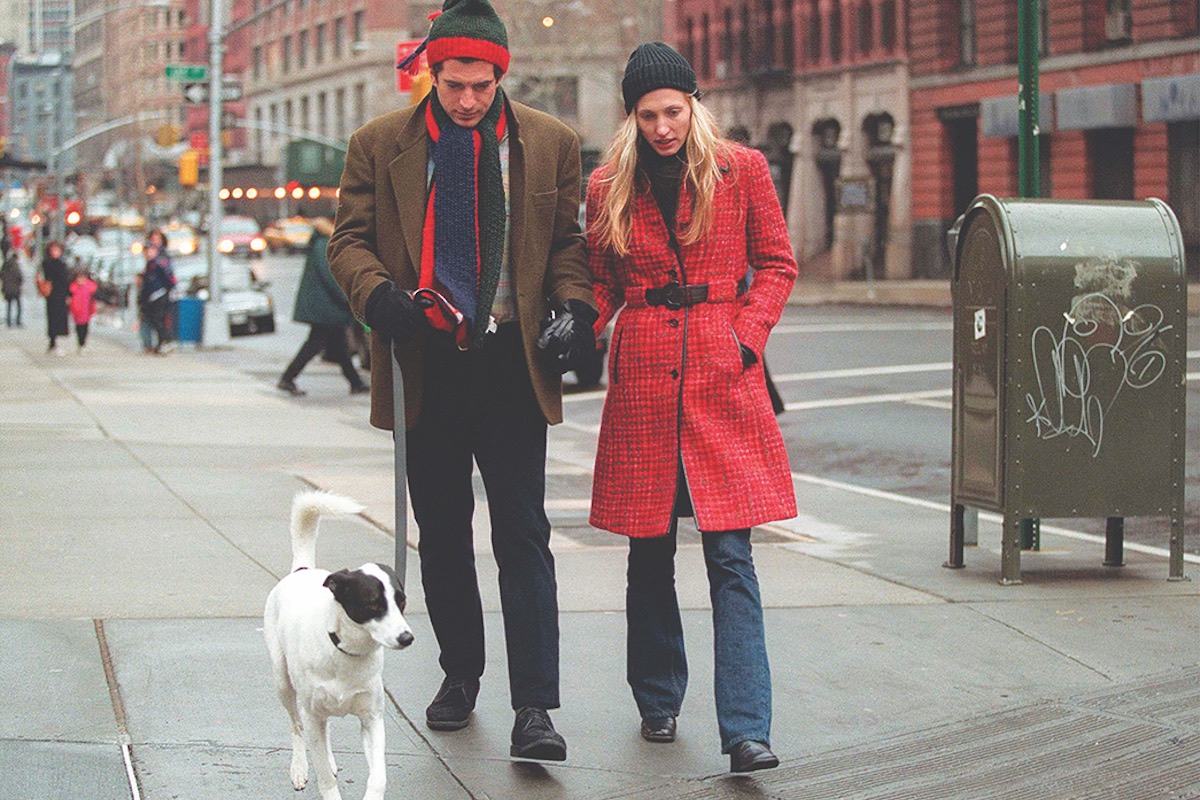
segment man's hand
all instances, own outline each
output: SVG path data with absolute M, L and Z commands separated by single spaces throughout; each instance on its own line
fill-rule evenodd
M 543 328 L 536 344 L 549 361 L 563 373 L 573 370 L 585 364 L 587 359 L 593 357 L 596 348 L 593 326 L 598 318 L 598 313 L 584 302 L 572 299 L 556 312 L 552 313 L 542 324 Z
M 386 281 L 371 292 L 364 309 L 365 322 L 383 337 L 397 343 L 407 342 L 420 330 L 428 324 L 424 311 L 407 293 L 396 288 L 393 282 Z

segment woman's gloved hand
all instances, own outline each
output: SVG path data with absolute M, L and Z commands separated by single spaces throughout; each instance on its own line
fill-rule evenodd
M 537 346 L 547 359 L 564 374 L 587 364 L 587 359 L 593 357 L 596 346 L 593 326 L 598 318 L 598 313 L 584 302 L 573 299 L 567 301 L 561 309 L 552 312 L 542 323 L 542 331 L 537 341 Z
M 364 308 L 364 315 L 366 323 L 383 337 L 397 343 L 406 342 L 429 323 L 422 308 L 405 292 L 396 288 L 395 284 L 386 280 L 370 294 Z

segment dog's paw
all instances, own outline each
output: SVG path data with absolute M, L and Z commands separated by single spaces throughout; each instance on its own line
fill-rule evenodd
M 306 787 L 308 780 L 308 763 L 305 755 L 302 751 L 298 753 L 294 752 L 290 770 L 290 777 L 293 788 L 297 791 L 301 791 Z

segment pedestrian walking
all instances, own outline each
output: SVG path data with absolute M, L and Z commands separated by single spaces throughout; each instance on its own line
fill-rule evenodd
M 74 322 L 79 353 L 85 352 L 90 322 L 95 313 L 97 304 L 95 297 L 98 286 L 91 278 L 85 269 L 79 269 L 70 285 L 69 309 Z
M 39 283 L 39 291 L 45 297 L 47 322 L 48 352 L 59 356 L 66 355 L 57 342 L 58 337 L 69 335 L 68 316 L 68 307 L 70 278 L 63 258 L 64 248 L 60 242 L 52 241 L 46 245 L 44 258 L 41 265 L 41 279 Z
M 782 214 L 763 154 L 722 139 L 710 113 L 699 103 L 696 74 L 685 58 L 664 43 L 639 45 L 627 62 L 622 85 L 627 117 L 590 182 L 587 201 L 589 260 L 602 327 L 619 309 L 609 361 L 609 388 L 601 422 L 590 519 L 592 526 L 629 536 L 627 584 L 627 676 L 641 719 L 641 736 L 651 742 L 673 742 L 687 683 L 687 663 L 673 572 L 678 516 L 692 516 L 701 534 L 713 609 L 716 708 L 722 752 L 729 754 L 734 773 L 769 768 L 779 763 L 770 749 L 771 687 L 759 587 L 751 554 L 750 527 L 796 515 L 795 502 L 786 450 L 767 395 L 761 360 L 769 332 L 780 316 L 797 272 Z M 738 282 L 750 267 L 756 274 L 745 294 L 738 294 Z
M 331 274 L 325 250 L 335 226 L 328 218 L 312 219 L 313 233 L 309 241 L 306 260 L 298 287 L 293 316 L 294 321 L 310 325 L 309 335 L 278 381 L 278 388 L 294 396 L 301 396 L 306 393 L 296 385 L 295 380 L 310 360 L 323 350 L 328 358 L 339 365 L 350 386 L 351 395 L 366 392 L 369 388 L 353 365 L 347 346 L 346 330 L 349 325 L 355 322 L 344 293 Z
M 22 318 L 22 300 L 21 296 L 24 278 L 20 263 L 19 249 L 11 247 L 5 253 L 3 259 L 3 265 L 0 269 L 0 291 L 3 295 L 6 306 L 6 327 L 23 327 Z
M 544 505 L 547 424 L 561 422 L 562 371 L 595 342 L 590 329 L 595 315 L 578 212 L 581 179 L 579 139 L 567 126 L 550 116 L 509 99 L 499 84 L 510 63 L 505 26 L 487 0 L 447 0 L 423 44 L 432 70 L 433 91 L 417 106 L 383 115 L 356 131 L 349 142 L 335 230 L 329 248 L 331 267 L 355 314 L 372 329 L 372 424 L 385 429 L 407 424 L 407 474 L 413 512 L 418 526 L 422 582 L 445 678 L 425 714 L 428 727 L 440 731 L 468 726 L 484 669 L 484 629 L 472 537 L 472 459 L 480 468 L 488 501 L 493 549 L 498 565 L 514 722 L 510 755 L 521 758 L 564 760 L 567 746 L 546 711 L 559 707 L 559 635 L 556 578 Z M 391 341 L 404 377 L 406 420 L 392 420 Z M 555 320 L 545 325 L 546 359 L 536 345 L 551 309 Z
M 143 344 L 147 352 L 169 353 L 174 347 L 169 324 L 170 304 L 170 292 L 177 283 L 165 248 L 166 237 L 161 231 L 155 230 L 150 233 L 144 248 L 146 263 L 138 290 L 139 311 L 143 325 L 149 325 L 153 332 L 155 340 L 152 346 L 143 338 Z

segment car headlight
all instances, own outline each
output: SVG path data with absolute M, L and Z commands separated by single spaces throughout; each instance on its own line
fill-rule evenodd
M 134 255 L 140 255 L 143 251 L 143 244 L 140 242 L 133 242 L 130 246 L 130 252 Z
M 231 239 L 221 239 L 218 245 L 219 251 L 223 253 L 229 253 L 233 252 L 235 245 Z
M 255 237 L 251 239 L 250 245 L 251 251 L 260 252 L 266 248 L 266 241 L 261 237 Z

